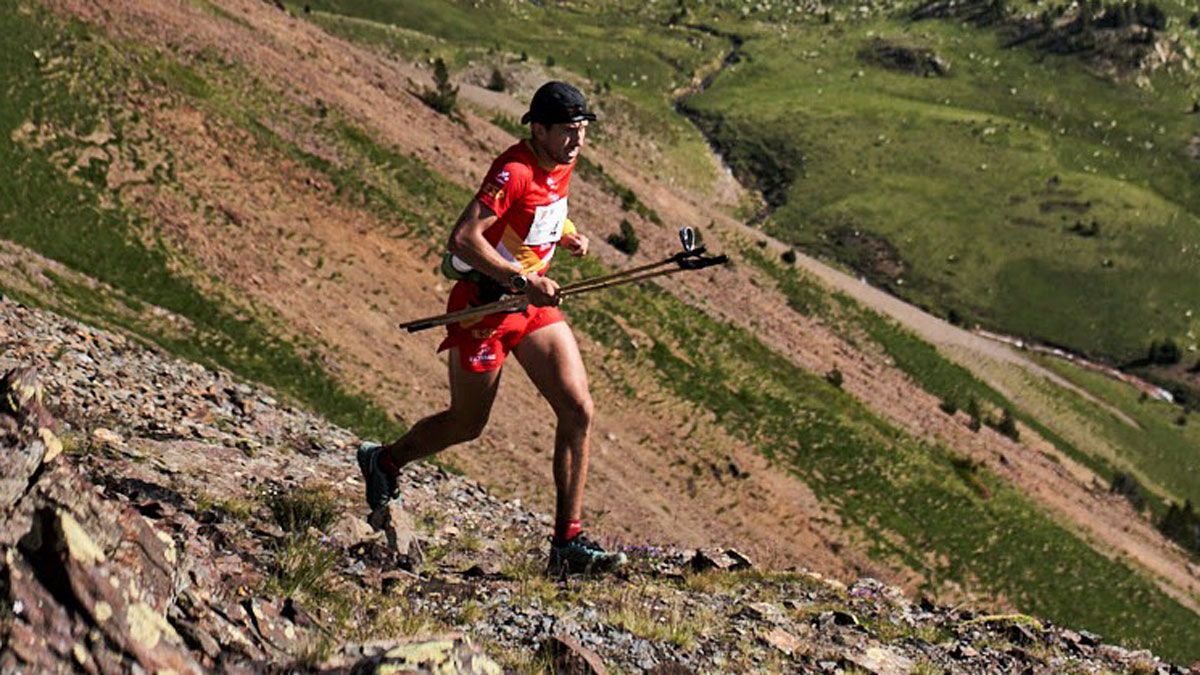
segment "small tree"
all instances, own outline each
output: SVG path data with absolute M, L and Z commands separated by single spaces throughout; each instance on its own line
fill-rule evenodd
M 439 56 L 434 63 L 434 73 L 435 89 L 426 88 L 421 96 L 422 101 L 441 114 L 452 116 L 456 109 L 458 87 L 451 85 L 448 69 L 443 59 Z
M 491 76 L 486 88 L 492 91 L 498 92 L 502 92 L 506 90 L 508 86 L 506 79 L 501 71 L 497 68 L 493 68 Z
M 631 223 L 627 220 L 623 219 L 620 224 L 620 229 L 619 233 L 610 235 L 607 239 L 608 243 L 622 252 L 630 255 L 634 253 L 638 250 L 640 243 L 639 238 Z
M 1015 441 L 1019 439 L 1019 434 L 1014 417 L 1009 409 L 1005 408 L 1002 412 L 1000 419 L 994 424 L 994 428 L 1000 433 Z
M 1146 502 L 1144 491 L 1142 487 L 1135 477 L 1127 473 L 1119 471 L 1114 474 L 1109 491 L 1124 497 L 1140 512 L 1145 506 Z
M 826 374 L 826 379 L 833 387 L 841 388 L 844 381 L 843 373 L 837 368 L 835 367 Z
M 1173 502 L 1169 506 L 1168 511 L 1159 522 L 1158 527 L 1163 534 L 1193 552 L 1200 552 L 1200 516 L 1195 513 L 1193 505 L 1189 498 L 1182 507 Z
M 978 432 L 981 427 L 980 411 L 978 402 L 974 396 L 970 396 L 965 407 L 965 411 L 970 418 L 968 425 L 971 431 Z
M 1177 344 L 1172 338 L 1167 338 L 1160 342 L 1156 341 L 1152 342 L 1148 354 L 1148 359 L 1151 364 L 1164 365 L 1173 365 L 1178 363 L 1181 359 L 1181 352 Z

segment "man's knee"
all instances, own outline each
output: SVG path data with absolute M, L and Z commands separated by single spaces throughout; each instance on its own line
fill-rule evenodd
M 588 430 L 591 425 L 594 413 L 594 406 L 592 398 L 586 394 L 581 397 L 576 397 L 560 402 L 557 412 L 559 421 L 579 429 Z
M 488 416 L 467 415 L 455 414 L 452 410 L 451 415 L 451 428 L 454 435 L 454 439 L 455 443 L 463 443 L 472 441 L 479 438 L 486 426 L 488 420 Z

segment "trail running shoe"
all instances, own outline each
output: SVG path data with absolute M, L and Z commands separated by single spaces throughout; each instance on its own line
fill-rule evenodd
M 555 576 L 564 576 L 568 574 L 578 574 L 601 573 L 614 571 L 627 563 L 627 556 L 622 552 L 609 552 L 585 536 L 580 534 L 561 546 L 552 544 L 550 554 L 548 573 Z
M 360 446 L 357 452 L 357 459 L 366 487 L 366 497 L 369 508 L 373 512 L 384 506 L 391 500 L 399 496 L 399 492 L 396 477 L 386 474 L 379 465 L 379 460 L 383 447 L 376 443 L 364 442 Z

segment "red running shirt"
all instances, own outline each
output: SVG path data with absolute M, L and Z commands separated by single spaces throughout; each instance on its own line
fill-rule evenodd
M 575 163 L 559 165 L 548 171 L 541 167 L 525 141 L 520 141 L 506 150 L 493 162 L 475 198 L 498 215 L 498 220 L 484 232 L 484 237 L 505 259 L 520 265 L 523 273 L 545 274 L 559 239 L 574 230 L 567 217 L 569 185 Z M 455 265 L 462 271 L 469 269 L 463 261 L 455 259 Z

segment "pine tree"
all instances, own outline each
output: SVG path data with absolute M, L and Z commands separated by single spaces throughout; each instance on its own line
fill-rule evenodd
M 491 76 L 486 88 L 492 91 L 498 92 L 502 92 L 506 90 L 508 86 L 506 79 L 501 71 L 497 68 L 493 68 Z
M 445 115 L 452 116 L 456 109 L 458 88 L 452 85 L 447 67 L 443 59 L 439 56 L 434 62 L 434 73 L 435 89 L 426 88 L 421 97 L 426 104 L 435 110 Z
M 997 423 L 995 427 L 999 432 L 1015 441 L 1019 439 L 1019 431 L 1017 428 L 1014 417 L 1009 409 L 1005 408 L 1002 413 L 1001 419 Z

